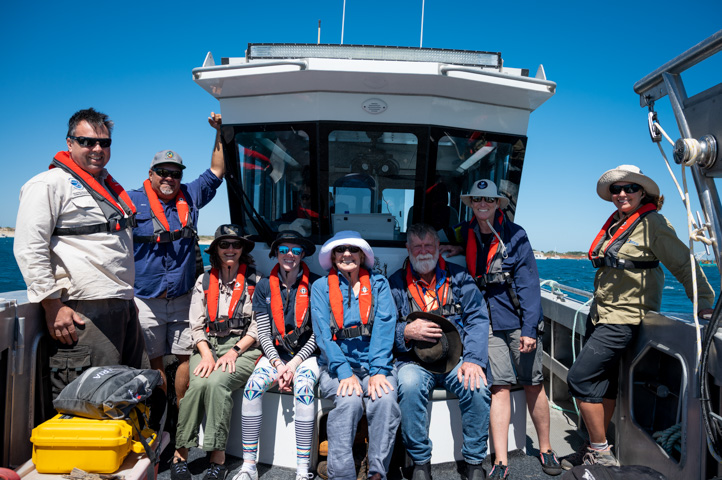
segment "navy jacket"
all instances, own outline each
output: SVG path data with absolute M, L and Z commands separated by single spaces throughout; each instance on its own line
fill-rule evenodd
M 469 273 L 461 266 L 448 262 L 446 266 L 451 276 L 451 290 L 455 301 L 461 305 L 461 314 L 445 317 L 452 322 L 459 331 L 463 345 L 463 361 L 474 363 L 487 370 L 488 356 L 489 320 L 486 303 Z M 389 279 L 392 294 L 398 310 L 398 319 L 396 326 L 394 349 L 396 353 L 398 365 L 410 361 L 409 351 L 413 348 L 413 342 L 406 342 L 404 338 L 404 330 L 407 324 L 406 317 L 411 311 L 405 280 L 406 270 L 402 268 L 393 274 Z M 436 278 L 438 283 L 442 283 L 442 274 L 445 278 L 446 272 L 439 268 L 437 263 Z M 489 375 L 491 371 L 487 371 L 487 380 Z
M 532 338 L 537 338 L 537 329 L 543 318 L 541 303 L 541 292 L 538 271 L 532 248 L 526 233 L 522 227 L 505 218 L 501 227 L 500 235 L 506 247 L 508 257 L 502 261 L 502 272 L 510 272 L 513 279 L 514 288 L 522 309 L 522 318 L 519 317 L 513 305 L 506 285 L 498 285 L 488 286 L 483 293 L 488 304 L 492 330 L 496 331 L 521 329 L 521 335 Z M 477 242 L 478 262 L 485 262 L 488 249 L 488 245 L 482 245 L 478 223 L 473 221 L 473 232 Z M 470 228 L 470 222 L 465 222 L 461 230 L 462 244 L 465 247 Z M 477 272 L 481 271 L 477 266 Z

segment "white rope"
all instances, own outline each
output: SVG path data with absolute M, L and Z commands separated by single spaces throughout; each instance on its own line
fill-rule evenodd
M 688 189 L 687 186 L 685 166 L 689 167 L 694 163 L 693 161 L 687 162 L 681 166 L 683 187 L 680 186 L 673 172 L 667 157 L 662 147 L 661 142 L 657 142 L 660 151 L 670 174 L 676 186 L 687 213 L 687 220 L 689 243 L 689 250 L 693 291 L 693 316 L 696 332 L 697 356 L 696 369 L 698 369 L 701 358 L 702 350 L 701 329 L 698 316 L 698 305 L 697 266 L 696 258 L 694 256 L 694 242 L 698 241 L 711 246 L 712 241 L 704 235 L 704 226 L 698 226 L 694 219 L 691 209 Z M 675 144 L 659 123 L 655 121 L 654 126 L 658 129 L 671 145 Z

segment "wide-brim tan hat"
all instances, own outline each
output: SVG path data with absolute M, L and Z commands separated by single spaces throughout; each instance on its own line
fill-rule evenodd
M 609 186 L 618 182 L 626 182 L 639 184 L 643 188 L 645 192 L 655 196 L 660 196 L 660 191 L 658 185 L 649 177 L 643 174 L 639 167 L 632 165 L 621 165 L 613 169 L 606 171 L 599 179 L 597 183 L 597 192 L 600 197 L 607 201 L 612 202 L 612 195 L 609 190 Z
M 420 365 L 432 373 L 439 374 L 445 374 L 451 371 L 458 364 L 463 352 L 463 346 L 458 329 L 453 323 L 444 317 L 430 313 L 417 311 L 408 315 L 406 319 L 409 323 L 419 318 L 436 323 L 442 330 L 442 336 L 438 341 L 434 342 L 414 341 L 414 346 L 411 350 L 412 356 Z
M 509 203 L 509 199 L 505 196 L 499 194 L 495 183 L 487 179 L 483 179 L 476 182 L 469 193 L 461 196 L 461 201 L 470 208 L 473 208 L 471 200 L 472 197 L 490 197 L 497 198 L 499 201 L 498 205 L 500 209 L 504 209 Z
M 338 232 L 321 247 L 318 257 L 319 263 L 325 271 L 329 271 L 333 267 L 332 260 L 332 251 L 336 246 L 347 245 L 351 245 L 359 247 L 363 251 L 365 258 L 364 265 L 366 269 L 371 270 L 374 265 L 374 253 L 369 244 L 361 236 L 359 232 L 347 230 Z

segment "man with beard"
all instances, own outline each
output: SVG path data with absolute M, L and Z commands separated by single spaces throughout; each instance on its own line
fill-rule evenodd
M 199 211 L 213 199 L 225 173 L 224 156 L 221 141 L 221 115 L 212 113 L 207 122 L 216 130 L 211 166 L 192 182 L 180 184 L 185 166 L 179 154 L 172 150 L 156 152 L 142 188 L 128 192 L 138 209 L 137 224 L 133 231 L 135 266 L 135 299 L 152 369 L 160 371 L 164 380 L 163 389 L 167 389 L 163 360 L 164 355 L 175 354 L 180 362 L 175 377 L 175 393 L 178 400 L 182 399 L 188 387 L 189 377 L 189 359 L 193 349 L 189 323 L 189 310 L 193 287 L 196 280 L 196 234 Z
M 474 480 L 485 479 L 485 473 L 481 466 L 487 452 L 490 398 L 487 358 L 489 323 L 486 302 L 476 286 L 473 279 L 463 267 L 445 262 L 439 255 L 439 238 L 434 228 L 425 224 L 415 224 L 408 229 L 406 245 L 409 255 L 402 268 L 390 277 L 389 282 L 399 315 L 396 329 L 394 350 L 397 358 L 399 402 L 402 414 L 402 437 L 408 453 L 414 463 L 413 480 L 429 480 L 432 445 L 428 435 L 429 423 L 428 407 L 430 395 L 436 387 L 444 388 L 459 398 L 463 431 L 462 453 L 467 464 L 467 479 Z

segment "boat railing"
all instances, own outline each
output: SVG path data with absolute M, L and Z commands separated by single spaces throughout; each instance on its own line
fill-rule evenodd
M 279 60 L 277 61 L 272 61 L 253 63 L 218 65 L 212 65 L 194 68 L 192 71 L 193 77 L 197 79 L 204 73 L 212 72 L 259 68 L 264 67 L 291 66 L 298 66 L 300 71 L 308 69 L 308 62 L 304 60 Z
M 450 65 L 441 65 L 439 68 L 439 74 L 441 75 L 448 76 L 448 73 L 454 71 L 492 77 L 518 81 L 528 83 L 544 86 L 548 88 L 551 93 L 555 92 L 556 88 L 556 82 L 550 81 L 543 78 L 526 77 L 497 72 L 475 68 Z

